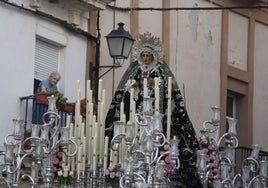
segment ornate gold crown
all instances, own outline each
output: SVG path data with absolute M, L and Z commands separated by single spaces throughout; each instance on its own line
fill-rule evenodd
M 152 36 L 151 33 L 147 32 L 141 35 L 140 33 L 138 40 L 136 40 L 133 46 L 132 53 L 132 57 L 134 61 L 138 60 L 139 62 L 141 53 L 145 51 L 148 52 L 152 53 L 154 57 L 154 61 L 157 62 L 164 62 L 164 51 L 161 44 L 160 38 L 155 36 Z

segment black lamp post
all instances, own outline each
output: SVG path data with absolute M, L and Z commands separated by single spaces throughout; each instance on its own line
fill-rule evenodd
M 125 31 L 124 27 L 123 29 L 124 23 L 120 22 L 119 24 L 118 22 L 118 26 L 117 30 L 112 30 L 106 37 L 108 45 L 110 56 L 116 60 L 123 59 L 127 59 L 129 55 L 133 44 L 135 40 L 132 37 L 129 32 Z
M 127 59 L 131 51 L 132 47 L 133 44 L 135 40 L 132 37 L 129 32 L 125 31 L 123 27 L 125 24 L 121 22 L 117 24 L 119 25 L 118 26 L 117 30 L 113 29 L 106 37 L 108 45 L 109 51 L 110 56 L 113 58 L 113 65 L 111 66 L 108 65 L 100 66 L 99 61 L 99 50 L 96 51 L 96 61 L 95 72 L 96 70 L 94 81 L 95 79 L 95 101 L 97 104 L 98 100 L 98 79 L 105 75 L 107 73 L 112 69 L 113 69 L 117 68 L 121 66 L 120 63 L 116 63 L 116 61 L 118 62 L 121 60 Z M 100 76 L 99 73 L 99 69 L 101 68 L 110 68 L 105 73 Z M 100 47 L 100 40 L 98 40 L 97 45 L 97 49 L 101 48 Z M 114 86 L 114 71 L 113 73 L 113 87 L 112 92 L 113 94 Z

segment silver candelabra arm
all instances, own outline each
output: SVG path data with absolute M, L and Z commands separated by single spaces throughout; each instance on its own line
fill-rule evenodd
M 245 159 L 244 158 L 242 165 L 243 163 L 243 167 L 244 166 L 248 165 L 246 164 L 249 163 L 250 169 L 252 172 L 257 172 L 260 168 L 259 162 L 254 158 L 253 157 L 249 157 Z
M 125 136 L 126 135 L 122 133 L 120 134 L 119 134 L 113 137 L 111 141 L 111 149 L 115 150 L 113 151 L 118 151 L 119 149 L 119 145 L 122 140 Z
M 15 137 L 15 135 L 13 134 L 7 134 L 9 135 L 5 136 L 5 141 L 3 142 L 7 143 L 11 143 L 17 145 L 21 143 L 21 141 L 18 141 L 14 139 Z M 12 142 L 11 140 L 12 138 Z
M 22 174 L 22 179 L 27 179 L 27 177 L 30 181 L 32 185 L 30 186 L 33 188 L 35 188 L 35 182 L 33 178 L 29 175 L 24 174 L 23 176 Z
M 164 145 L 167 141 L 165 135 L 161 132 L 155 132 L 153 133 L 154 139 L 154 144 L 156 147 L 160 147 L 164 146 Z
M 138 113 L 136 113 L 135 116 L 135 120 L 140 127 L 144 127 L 148 125 L 148 121 L 147 118 L 144 118 L 146 117 Z
M 157 163 L 159 163 L 161 159 L 165 156 L 170 154 L 170 151 L 165 151 L 167 152 L 162 153 L 158 158 L 156 162 Z
M 56 123 L 57 126 L 60 122 L 56 120 L 60 120 L 61 118 L 61 116 L 57 113 L 53 111 L 49 111 L 45 112 L 42 116 L 42 120 L 44 123 L 45 124 L 53 125 L 51 124 Z
M 243 179 L 241 174 L 239 172 L 238 175 L 237 173 L 233 179 L 232 183 L 233 187 L 238 187 L 237 184 L 238 184 L 242 185 L 243 183 Z
M 11 188 L 11 186 L 9 182 L 3 177 L 0 177 L 0 182 L 4 182 L 8 188 Z
M 260 179 L 260 176 L 258 175 L 254 177 L 253 177 L 249 183 L 247 187 L 250 188 L 252 188 L 255 182 Z M 265 187 L 266 187 L 266 186 L 265 185 Z
M 124 188 L 129 187 L 125 185 L 128 184 L 132 185 L 131 184 L 133 185 L 133 182 L 130 181 L 132 180 L 132 181 L 135 179 L 141 180 L 139 182 L 143 183 L 142 184 L 142 188 L 148 188 L 148 186 L 144 177 L 139 174 L 135 172 L 131 173 L 133 174 L 127 175 L 129 174 L 124 174 L 120 179 L 119 184 L 120 182 L 120 188 Z M 132 177 L 132 179 L 130 178 Z M 129 180 L 130 182 L 128 182 Z M 136 180 L 135 182 L 137 182 Z
M 224 187 L 225 188 L 225 187 L 228 188 L 232 188 L 232 180 L 230 179 L 226 179 L 221 182 L 223 188 Z
M 209 121 L 205 121 L 202 123 L 202 127 L 201 132 L 203 134 L 213 133 L 217 131 L 218 129 L 218 127 L 219 125 L 212 122 L 213 121 L 207 120 Z
M 236 148 L 238 147 L 238 140 L 236 136 L 234 134 L 230 133 L 226 133 L 222 135 L 217 142 L 217 148 L 219 148 L 221 143 L 224 138 L 226 139 L 226 142 L 231 144 L 231 147 Z
M 77 144 L 76 143 L 76 142 L 71 139 L 67 141 L 68 146 L 69 144 L 73 144 L 74 145 L 74 149 L 73 153 L 69 153 L 68 150 L 66 152 L 64 148 L 63 152 L 67 155 L 66 156 L 72 157 L 76 155 L 78 148 Z
M 15 169 L 12 171 L 7 172 L 11 174 L 12 174 L 16 173 L 19 168 L 20 168 L 23 161 L 25 157 L 32 155 L 31 153 L 27 153 L 25 154 L 21 157 L 18 157 L 17 161 L 15 165 Z

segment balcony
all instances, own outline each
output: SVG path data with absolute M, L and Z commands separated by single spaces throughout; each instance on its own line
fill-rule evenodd
M 39 95 L 30 95 L 28 96 L 19 97 L 22 105 L 22 109 L 26 110 L 24 112 L 24 126 L 25 134 L 31 130 L 31 125 L 34 124 L 44 124 L 42 117 L 42 116 L 48 109 L 48 105 L 47 101 L 45 102 L 40 99 Z M 71 116 L 71 121 L 74 121 L 75 109 L 75 103 L 67 103 L 64 105 L 58 104 L 56 105 L 57 111 L 61 118 L 61 123 L 60 121 L 61 126 L 65 126 L 67 118 L 67 116 Z M 83 118 L 84 119 L 85 119 L 86 107 L 85 99 L 80 101 L 80 111 Z

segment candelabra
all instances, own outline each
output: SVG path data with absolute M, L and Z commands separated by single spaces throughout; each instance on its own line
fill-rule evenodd
M 69 139 L 69 127 L 61 127 L 60 124 L 61 117 L 57 114 L 56 105 L 56 98 L 53 96 L 48 97 L 48 98 L 49 103 L 48 110 L 42 117 L 44 124 L 40 125 L 36 124 L 32 125 L 32 129 L 31 136 L 24 139 L 24 129 L 23 120 L 15 119 L 13 121 L 15 125 L 14 134 L 6 135 L 4 143 L 5 148 L 4 157 L 4 168 L 3 173 L 1 179 L 8 187 L 18 187 L 22 179 L 29 179 L 33 188 L 39 181 L 39 173 L 41 173 L 42 183 L 41 188 L 51 188 L 53 185 L 52 160 L 56 152 L 61 148 L 65 156 L 71 157 L 75 155 L 77 150 L 77 145 L 75 141 Z M 31 158 L 32 163 L 31 166 L 31 173 L 29 174 L 24 173 L 21 169 L 22 165 L 26 158 Z M 30 149 L 25 149 L 24 147 L 27 142 L 31 143 Z M 69 152 L 69 146 L 72 146 L 73 150 Z
M 267 187 L 267 173 L 268 161 L 258 161 L 260 148 L 258 145 L 254 145 L 251 155 L 242 161 L 242 168 L 240 173 L 238 169 L 236 169 L 235 162 L 235 152 L 238 145 L 238 140 L 236 136 L 236 128 L 237 120 L 233 118 L 227 117 L 227 121 L 229 126 L 228 131 L 219 137 L 220 108 L 216 107 L 212 107 L 213 115 L 212 119 L 204 122 L 202 125 L 201 133 L 202 135 L 200 141 L 201 145 L 205 143 L 208 148 L 203 148 L 202 150 L 198 150 L 197 155 L 197 161 L 196 166 L 198 170 L 199 175 L 204 188 L 211 187 L 216 188 L 229 187 L 236 188 L 240 187 L 245 188 L 262 188 Z M 215 172 L 219 171 L 218 175 L 215 175 L 211 172 L 213 167 Z M 224 148 L 219 146 L 224 145 Z M 236 174 L 235 170 L 239 172 Z M 221 142 L 225 141 L 224 144 Z
M 174 167 L 178 169 L 180 164 L 178 156 L 179 155 L 178 148 L 179 140 L 175 137 L 168 141 L 163 133 L 162 124 L 163 114 L 157 113 L 153 114 L 152 101 L 148 98 L 144 98 L 143 113 L 135 113 L 135 122 L 131 122 L 125 123 L 121 121 L 114 122 L 114 136 L 111 142 L 111 149 L 115 152 L 119 152 L 119 164 L 123 174 L 120 179 L 120 187 L 132 188 L 133 187 L 152 187 L 156 188 L 170 185 L 168 179 L 164 174 L 165 163 L 163 159 L 164 156 L 170 156 Z M 170 149 L 160 155 L 160 148 L 164 146 L 166 143 L 170 143 Z M 137 129 L 134 128 L 136 124 Z

